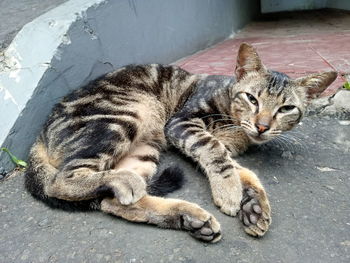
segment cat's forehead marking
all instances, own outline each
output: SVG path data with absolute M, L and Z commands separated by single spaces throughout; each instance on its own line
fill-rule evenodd
M 267 80 L 267 88 L 270 94 L 275 94 L 280 95 L 287 86 L 289 83 L 290 78 L 286 75 L 286 74 L 274 71 L 271 71 L 269 76 Z
M 269 71 L 269 74 L 265 76 L 264 84 L 260 88 L 258 92 L 258 97 L 262 99 L 262 104 L 264 104 L 264 107 L 268 107 L 272 108 L 276 105 L 287 104 L 300 104 L 300 99 L 298 95 L 293 87 L 291 78 L 290 78 L 286 74 L 274 71 Z

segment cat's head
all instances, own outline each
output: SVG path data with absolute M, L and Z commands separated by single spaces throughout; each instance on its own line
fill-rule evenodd
M 311 100 L 318 97 L 337 77 L 337 72 L 325 72 L 295 79 L 289 78 L 286 74 L 273 71 L 266 69 L 262 63 L 255 49 L 248 44 L 242 43 L 239 49 L 235 73 L 238 82 L 233 86 L 231 94 L 231 111 L 234 118 L 239 120 L 241 126 L 253 143 L 263 143 L 268 141 L 279 135 L 281 132 L 289 130 L 299 123 L 304 114 L 307 107 Z

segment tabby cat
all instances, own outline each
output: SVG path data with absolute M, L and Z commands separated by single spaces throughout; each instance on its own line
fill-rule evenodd
M 250 170 L 239 165 L 233 158 L 246 150 L 249 145 L 264 143 L 293 128 L 301 119 L 310 100 L 317 97 L 338 76 L 334 71 L 293 79 L 284 74 L 266 69 L 252 46 L 243 43 L 239 49 L 235 73 L 237 78 L 221 76 L 193 75 L 176 66 L 153 65 L 130 65 L 109 73 L 67 96 L 56 105 L 31 150 L 26 177 L 26 187 L 32 195 L 53 206 L 97 209 L 123 218 L 130 221 L 153 224 L 160 227 L 186 230 L 197 239 L 209 242 L 217 242 L 221 237 L 220 225 L 214 216 L 196 204 L 182 200 L 159 197 L 151 193 L 163 182 L 174 189 L 179 178 L 176 169 L 168 169 L 159 177 L 154 176 L 157 168 L 161 151 L 170 143 L 199 164 L 207 176 L 215 205 L 225 214 L 234 216 L 238 213 L 246 233 L 255 236 L 264 236 L 271 222 L 271 211 L 266 192 L 256 174 Z

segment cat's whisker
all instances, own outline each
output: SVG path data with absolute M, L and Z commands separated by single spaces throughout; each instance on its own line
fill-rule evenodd
M 283 133 L 285 134 L 281 134 L 281 136 L 290 140 L 292 140 L 296 142 L 298 142 L 302 139 L 291 134 L 289 134 Z
M 269 142 L 269 143 L 273 145 L 277 145 L 280 150 L 284 150 L 285 149 L 284 147 L 284 143 L 282 144 L 280 140 L 279 141 L 278 137 L 275 138 Z
M 280 137 L 285 139 L 289 141 L 294 143 L 298 143 L 299 145 L 299 140 L 297 138 L 290 136 L 284 135 L 286 134 L 281 134 Z
M 243 121 L 245 120 L 241 121 L 241 124 L 245 124 L 250 125 L 251 123 L 247 121 Z
M 286 133 L 291 134 L 296 134 L 304 136 L 304 135 L 301 131 L 291 130 L 293 131 L 289 131 Z
M 304 134 L 300 132 L 293 132 L 295 131 L 291 132 L 290 131 L 286 133 L 283 134 L 286 136 L 294 139 L 299 142 L 305 139 L 305 134 Z
M 281 136 L 277 137 L 281 142 L 282 140 L 287 147 L 289 151 L 290 149 L 293 153 L 296 152 L 297 152 L 297 150 L 294 144 L 286 138 Z
M 247 121 L 241 121 L 241 126 L 244 127 L 249 130 L 254 132 L 255 130 L 255 128 L 252 123 L 251 123 Z
M 251 127 L 250 127 L 245 124 L 241 124 L 241 127 L 244 128 L 249 131 L 252 131 Z
M 281 134 L 281 131 L 279 130 L 274 130 L 270 131 L 270 134 L 273 136 L 277 136 Z
M 295 147 L 307 152 L 310 153 L 309 149 L 302 140 L 301 138 L 293 136 L 294 135 L 286 134 L 281 134 L 280 137 L 292 143 Z
M 301 138 L 296 137 L 292 136 L 289 135 L 291 134 L 284 134 L 280 135 L 280 137 L 290 141 L 292 140 L 294 144 L 296 147 L 300 147 L 301 150 L 302 148 L 302 150 L 307 152 L 310 153 L 309 149 L 307 148 L 309 147 L 306 147 L 304 142 L 303 142 Z
M 305 135 L 301 134 L 295 134 L 288 132 L 289 133 L 284 133 L 284 135 L 290 137 L 290 138 L 294 138 L 300 140 L 305 138 Z
M 280 136 L 280 134 L 278 134 L 270 133 L 269 135 L 273 138 Z
M 232 119 L 232 116 L 225 114 L 208 114 L 210 115 L 206 115 L 202 117 L 199 118 L 203 119 L 211 117 L 216 116 L 228 117 L 228 118 Z
M 300 133 L 301 136 L 300 137 L 295 134 L 288 133 L 284 135 L 287 136 L 299 141 L 304 140 L 305 139 L 305 135 L 301 134 Z
M 283 149 L 284 151 L 286 150 L 292 152 L 290 153 L 294 153 L 297 152 L 297 148 L 296 150 L 295 145 L 286 139 L 282 137 L 277 137 L 280 142 L 284 144 L 283 145 L 287 148 Z
M 217 122 L 222 121 L 232 121 L 232 119 L 225 118 L 227 119 L 222 118 L 220 119 L 218 119 L 211 122 L 207 125 L 206 124 L 206 128 L 211 127 L 209 126 Z
M 229 127 L 225 129 L 242 129 L 242 127 L 238 126 L 234 126 L 236 127 Z
M 221 129 L 236 128 L 241 128 L 241 126 L 230 124 L 226 124 L 228 125 L 223 125 L 218 127 L 211 131 L 213 133 L 217 130 Z

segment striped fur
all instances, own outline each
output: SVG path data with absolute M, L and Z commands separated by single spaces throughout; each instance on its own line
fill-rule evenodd
M 318 93 L 331 82 L 334 72 L 302 79 L 292 80 L 282 73 L 266 70 L 252 47 L 244 43 L 240 48 L 236 73 L 238 82 L 232 77 L 193 75 L 175 66 L 151 65 L 130 65 L 108 74 L 73 92 L 56 105 L 31 151 L 26 176 L 26 187 L 36 197 L 55 206 L 72 204 L 75 208 L 88 207 L 116 215 L 131 221 L 151 223 L 163 227 L 187 230 L 195 237 L 203 241 L 216 242 L 221 238 L 220 225 L 212 215 L 195 204 L 175 199 L 166 199 L 147 194 L 147 190 L 152 189 L 151 193 L 164 193 L 164 189 L 156 191 L 155 186 L 161 183 L 154 178 L 161 152 L 169 142 L 195 161 L 203 168 L 210 182 L 214 203 L 226 214 L 233 216 L 240 210 L 240 217 L 248 234 L 261 236 L 266 232 L 270 223 L 270 207 L 263 187 L 255 174 L 239 165 L 232 157 L 244 151 L 252 143 L 262 143 L 293 127 L 300 121 L 311 93 Z M 178 170 L 173 169 L 166 173 L 171 176 Z M 161 176 L 161 181 L 166 184 L 165 176 Z

